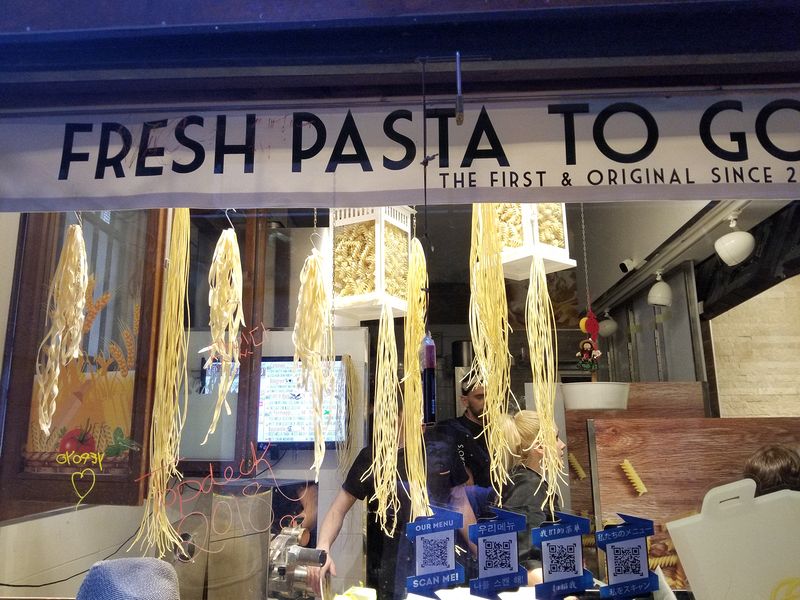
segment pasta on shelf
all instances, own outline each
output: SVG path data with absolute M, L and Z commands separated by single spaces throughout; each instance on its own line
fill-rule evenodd
M 187 362 L 188 342 L 188 330 L 184 327 L 188 303 L 188 280 L 190 256 L 190 220 L 189 209 L 173 209 L 168 258 L 164 270 L 164 290 L 161 309 L 154 397 L 149 445 L 149 460 L 150 470 L 148 494 L 144 506 L 144 514 L 139 531 L 131 546 L 141 541 L 145 550 L 155 546 L 160 559 L 182 542 L 168 517 L 166 498 L 171 477 L 182 477 L 177 467 L 181 435 L 188 408 Z
M 579 480 L 583 480 L 587 478 L 587 475 L 581 464 L 578 459 L 571 451 L 568 455 L 568 461 Z
M 375 384 L 374 417 L 372 445 L 373 459 L 370 470 L 364 474 L 363 478 L 373 475 L 375 491 L 373 499 L 377 501 L 377 519 L 382 530 L 389 536 L 393 536 L 396 528 L 396 520 L 393 516 L 399 514 L 400 506 L 397 490 L 398 471 L 399 413 L 398 393 L 399 389 L 398 372 L 398 359 L 392 309 L 384 303 L 379 322 Z
M 567 474 L 560 456 L 558 441 L 558 430 L 555 418 L 555 400 L 558 369 L 555 319 L 551 300 L 549 295 L 544 264 L 540 256 L 535 255 L 531 262 L 529 282 L 526 305 L 526 326 L 532 375 L 532 385 L 536 408 L 540 423 L 540 429 L 534 442 L 542 454 L 541 467 L 543 480 L 548 482 L 544 503 L 548 505 L 551 513 L 555 511 L 555 504 L 560 484 L 567 484 Z
M 315 470 L 315 481 L 319 480 L 319 473 L 325 452 L 323 413 L 323 399 L 325 394 L 333 390 L 334 382 L 333 363 L 334 359 L 333 334 L 333 317 L 330 291 L 325 283 L 322 254 L 315 247 L 305 261 L 300 276 L 300 284 L 294 329 L 292 337 L 295 349 L 294 359 L 300 370 L 300 385 L 310 392 L 312 398 L 314 433 L 314 461 L 311 468 Z
M 422 425 L 423 421 L 423 404 L 422 371 L 420 361 L 420 350 L 425 334 L 425 325 L 427 309 L 428 276 L 424 251 L 419 240 L 415 237 L 412 242 L 407 283 L 408 310 L 404 322 L 404 408 L 403 412 L 406 473 L 411 503 L 411 522 L 420 516 L 431 516 L 431 512 L 427 488 L 426 459 Z
M 47 311 L 48 330 L 38 349 L 35 380 L 39 393 L 38 416 L 39 427 L 49 437 L 58 394 L 58 381 L 61 369 L 74 359 L 79 357 L 84 324 L 86 295 L 89 280 L 86 250 L 82 227 L 76 223 L 68 227 L 57 265 L 49 289 Z
M 506 413 L 510 391 L 510 375 L 509 330 L 507 304 L 501 254 L 502 249 L 497 230 L 497 209 L 495 204 L 474 204 L 472 210 L 472 222 L 470 260 L 470 288 L 469 323 L 475 357 L 472 371 L 474 382 L 484 387 L 485 399 L 485 425 L 483 430 L 490 456 L 490 479 L 498 497 L 502 497 L 502 487 L 508 480 L 505 458 L 510 449 L 502 431 L 501 417 Z
M 620 465 L 626 476 L 634 489 L 638 494 L 640 496 L 648 492 L 647 488 L 633 466 L 627 457 Z
M 220 371 L 218 394 L 210 426 L 201 445 L 206 444 L 210 435 L 214 434 L 223 405 L 227 415 L 231 416 L 231 409 L 227 400 L 227 396 L 238 373 L 240 349 L 239 328 L 245 325 L 242 306 L 242 271 L 238 240 L 235 230 L 231 227 L 223 231 L 219 238 L 215 249 L 209 274 L 209 296 L 211 345 L 199 351 L 201 352 L 211 351 L 204 368 L 208 369 L 218 360 Z

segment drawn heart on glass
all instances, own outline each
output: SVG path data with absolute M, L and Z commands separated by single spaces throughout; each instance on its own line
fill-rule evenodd
M 88 468 L 72 473 L 71 478 L 72 487 L 79 498 L 78 502 L 76 505 L 76 509 L 81 503 L 90 493 L 94 487 L 96 482 L 96 475 L 93 469 Z M 82 480 L 86 477 L 87 482 L 81 482 L 83 485 L 88 483 L 88 488 L 82 493 L 78 488 L 78 480 Z

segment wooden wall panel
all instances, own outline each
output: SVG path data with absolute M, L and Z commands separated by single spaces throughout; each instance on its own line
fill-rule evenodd
M 698 418 L 676 419 L 653 418 L 643 419 L 601 418 L 593 421 L 597 467 L 599 501 L 602 521 L 620 521 L 616 514 L 620 512 L 653 520 L 656 525 L 656 534 L 651 541 L 659 543 L 659 554 L 675 552 L 664 526 L 666 522 L 699 512 L 705 495 L 712 488 L 741 479 L 744 462 L 753 452 L 766 443 L 783 443 L 800 449 L 800 418 Z M 628 458 L 648 489 L 647 493 L 639 496 L 627 479 L 619 464 Z M 681 566 L 677 566 L 664 571 L 679 589 L 685 589 L 686 581 Z
M 578 460 L 587 474 L 587 478 L 580 481 L 571 467 L 569 470 L 570 490 L 573 513 L 592 515 L 591 472 L 586 431 L 586 423 L 588 419 L 612 418 L 617 419 L 640 418 L 663 418 L 668 419 L 698 417 L 704 417 L 705 384 L 701 382 L 679 382 L 669 383 L 654 382 L 650 383 L 631 383 L 627 410 L 566 410 L 566 440 L 569 450 Z

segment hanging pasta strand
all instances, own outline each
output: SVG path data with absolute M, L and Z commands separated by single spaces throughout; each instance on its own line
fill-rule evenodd
M 164 269 L 164 292 L 162 302 L 156 367 L 154 400 L 152 412 L 149 451 L 150 472 L 148 493 L 145 503 L 143 520 L 131 547 L 140 542 L 145 551 L 155 546 L 160 559 L 182 542 L 168 517 L 166 499 L 170 477 L 182 477 L 177 467 L 181 434 L 188 408 L 187 362 L 188 342 L 188 280 L 190 256 L 190 221 L 189 208 L 173 209 L 167 262 Z
M 497 230 L 497 212 L 494 204 L 473 204 L 470 258 L 470 291 L 469 322 L 475 357 L 472 372 L 472 380 L 467 385 L 477 384 L 485 388 L 484 433 L 490 456 L 490 477 L 492 485 L 498 496 L 502 498 L 502 487 L 509 479 L 505 462 L 505 458 L 510 449 L 502 431 L 501 418 L 506 413 L 510 391 L 510 375 L 509 330 L 506 294 L 501 255 L 502 247 Z
M 39 425 L 44 434 L 49 437 L 58 394 L 58 381 L 61 368 L 80 355 L 80 347 L 84 324 L 86 295 L 89 278 L 86 251 L 81 225 L 73 224 L 68 227 L 59 259 L 49 289 L 47 309 L 48 330 L 38 349 L 35 381 L 39 390 L 38 419 Z
M 558 445 L 558 431 L 555 419 L 555 403 L 557 372 L 557 351 L 555 331 L 555 319 L 551 300 L 548 292 L 545 268 L 541 256 L 534 256 L 531 266 L 526 305 L 526 326 L 532 373 L 532 385 L 540 427 L 538 434 L 534 441 L 534 446 L 540 447 L 543 457 L 541 463 L 543 481 L 547 482 L 545 499 L 542 506 L 548 505 L 551 513 L 556 509 L 555 504 L 560 484 L 566 485 L 566 469 L 560 457 Z
M 356 442 L 359 438 L 359 429 L 363 424 L 361 389 L 361 383 L 359 375 L 350 355 L 343 355 L 342 360 L 345 373 L 345 394 L 342 402 L 336 409 L 345 411 L 344 420 L 337 418 L 337 423 L 345 422 L 345 429 L 341 435 L 337 435 L 337 447 L 338 471 L 344 477 L 347 473 L 355 458 L 359 448 Z
M 217 400 L 209 428 L 201 445 L 206 443 L 210 435 L 214 434 L 223 405 L 227 415 L 231 416 L 231 408 L 226 398 L 238 373 L 240 349 L 239 328 L 245 325 L 242 306 L 242 272 L 238 240 L 235 230 L 232 226 L 222 232 L 216 245 L 209 274 L 209 296 L 211 345 L 200 350 L 201 353 L 211 351 L 204 368 L 209 369 L 217 360 L 220 364 L 220 376 Z
M 300 285 L 294 330 L 292 339 L 295 347 L 294 359 L 300 370 L 300 385 L 310 392 L 312 398 L 314 433 L 314 461 L 311 468 L 315 470 L 315 482 L 319 480 L 319 473 L 325 453 L 323 413 L 323 399 L 325 394 L 332 392 L 334 383 L 333 369 L 334 353 L 333 342 L 331 293 L 325 284 L 322 255 L 315 247 L 305 261 L 300 276 Z
M 397 484 L 398 478 L 399 411 L 398 396 L 399 389 L 398 372 L 398 359 L 392 311 L 388 304 L 384 304 L 381 313 L 378 332 L 372 449 L 373 459 L 371 467 L 362 475 L 362 480 L 373 474 L 375 492 L 371 500 L 377 501 L 376 511 L 379 525 L 388 536 L 393 537 L 396 527 L 396 517 L 400 509 Z
M 422 372 L 420 361 L 420 350 L 425 334 L 425 324 L 427 309 L 428 276 L 424 251 L 419 239 L 412 239 L 407 280 L 407 294 L 408 308 L 404 323 L 404 408 L 403 412 L 405 460 L 408 485 L 408 492 L 411 502 L 411 521 L 420 516 L 428 516 L 432 515 L 427 489 L 427 474 L 425 448 L 422 425 L 423 421 L 423 405 Z

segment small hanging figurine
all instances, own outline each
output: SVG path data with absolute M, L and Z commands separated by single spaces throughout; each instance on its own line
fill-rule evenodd
M 598 359 L 602 354 L 597 348 L 596 344 L 591 337 L 581 341 L 579 345 L 579 352 L 576 353 L 576 357 L 579 359 L 577 363 L 578 368 L 582 370 L 594 373 L 598 368 Z

